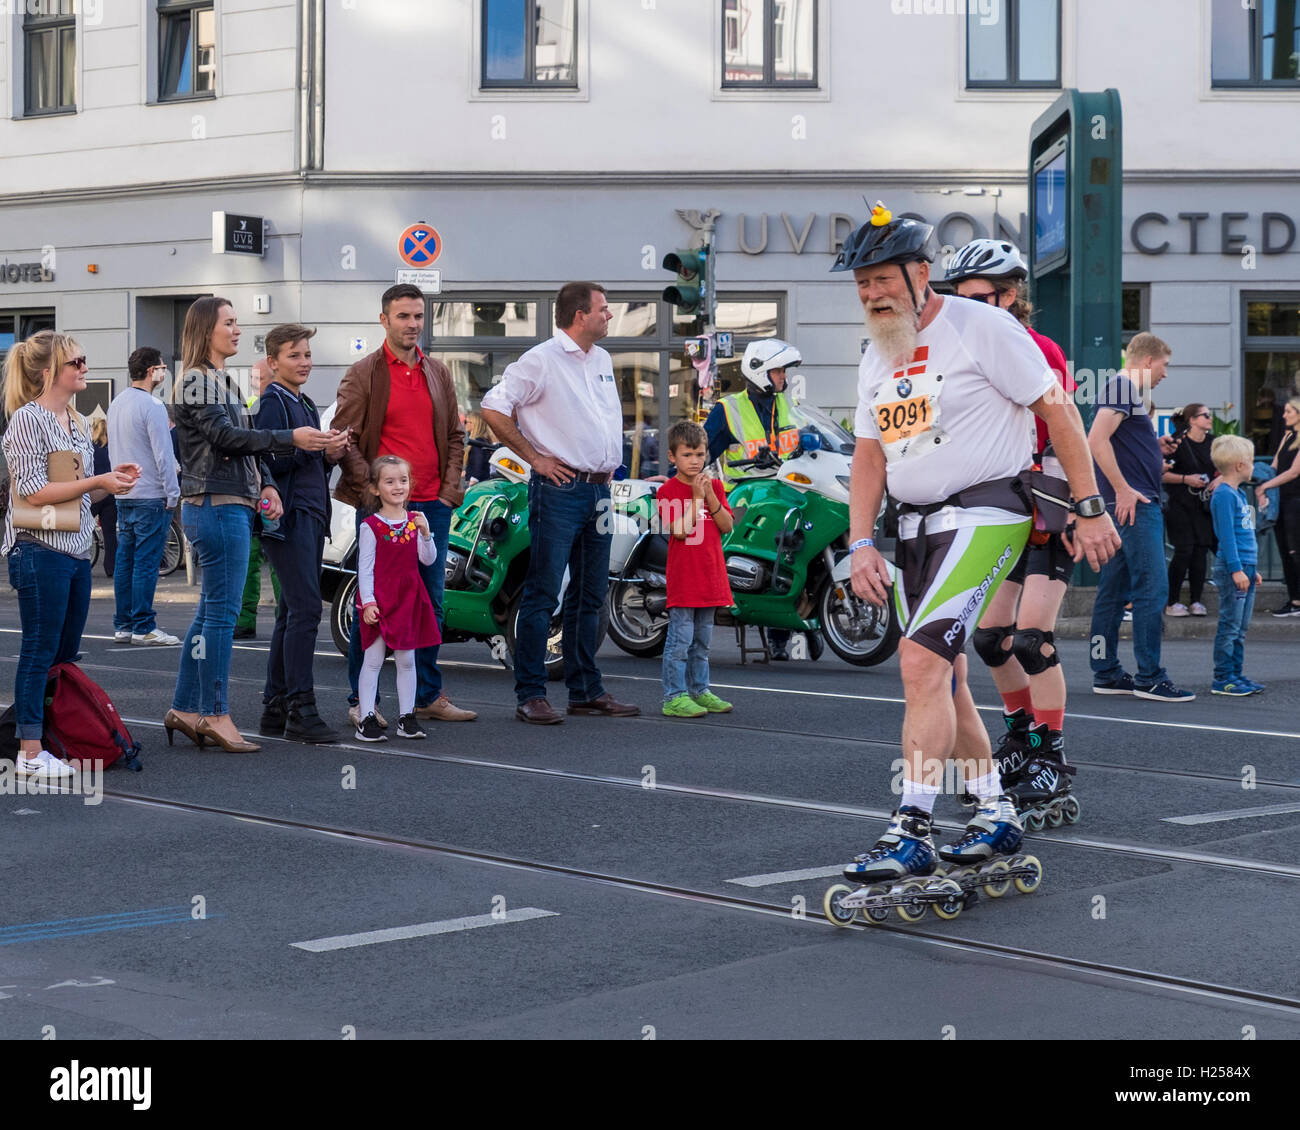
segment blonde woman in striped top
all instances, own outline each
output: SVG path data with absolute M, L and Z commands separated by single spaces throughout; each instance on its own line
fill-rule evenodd
M 42 748 L 45 687 L 48 669 L 77 655 L 88 611 L 91 591 L 91 491 L 117 495 L 131 488 L 141 471 L 135 464 L 121 464 L 108 473 L 71 482 L 48 481 L 49 454 L 72 450 L 80 455 L 82 468 L 93 467 L 93 451 L 86 423 L 70 402 L 86 385 L 86 358 L 72 338 L 47 329 L 16 345 L 8 353 L 4 377 L 4 403 L 10 419 L 2 441 L 14 498 L 42 508 L 80 499 L 80 523 L 77 531 L 15 529 L 12 505 L 6 513 L 2 553 L 7 554 L 10 583 L 17 590 L 23 632 L 15 682 L 16 733 L 20 748 L 16 769 L 25 775 L 52 779 L 70 777 L 73 769 Z

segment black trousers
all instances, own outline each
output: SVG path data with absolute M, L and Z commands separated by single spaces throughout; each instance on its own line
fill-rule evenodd
M 281 589 L 270 647 L 264 703 L 275 697 L 290 697 L 314 693 L 313 662 L 319 624 L 322 616 L 320 576 L 325 526 L 323 519 L 295 509 L 282 517 L 280 529 L 285 535 L 283 540 L 262 536 L 263 550 L 279 577 Z
M 1300 496 L 1281 498 L 1278 518 L 1273 529 L 1280 556 L 1289 599 L 1293 602 L 1300 602 Z
M 1189 603 L 1201 603 L 1207 574 L 1207 554 L 1213 546 L 1213 527 L 1211 518 L 1196 504 L 1196 508 L 1171 502 L 1166 515 L 1166 529 L 1174 551 L 1169 567 L 1168 582 L 1169 587 L 1168 604 L 1178 603 L 1184 578 L 1189 581 L 1190 596 Z

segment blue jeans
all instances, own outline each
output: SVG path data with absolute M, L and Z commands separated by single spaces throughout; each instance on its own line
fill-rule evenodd
M 669 610 L 669 624 L 663 653 L 662 674 L 665 703 L 687 692 L 694 697 L 704 694 L 709 688 L 708 650 L 710 645 L 716 610 L 712 607 L 704 608 L 673 607 Z
M 1164 552 L 1164 522 L 1159 503 L 1137 503 L 1134 524 L 1117 526 L 1122 542 L 1121 550 L 1102 568 L 1091 620 L 1091 666 L 1095 685 L 1120 679 L 1124 672 L 1118 656 L 1118 641 L 1125 603 L 1131 600 L 1133 607 L 1133 647 L 1138 666 L 1134 681 L 1138 687 L 1147 688 L 1169 678 L 1160 662 L 1164 611 L 1168 595 L 1168 575 Z M 1114 519 L 1114 504 L 1109 509 Z
M 52 666 L 73 660 L 78 651 L 89 608 L 91 588 L 91 568 L 89 560 L 75 558 L 30 541 L 16 541 L 8 557 L 9 579 L 18 594 L 22 636 L 15 680 L 15 733 L 18 740 L 42 739 L 45 695 L 48 672 Z
M 265 704 L 277 697 L 288 699 L 314 694 L 314 652 L 322 610 L 320 583 L 322 553 L 326 527 L 322 517 L 299 510 L 294 510 L 282 517 L 280 529 L 285 535 L 283 539 L 262 536 L 262 548 L 282 584 L 271 639 L 264 696 Z
M 113 623 L 115 632 L 128 631 L 144 636 L 157 627 L 153 603 L 161 561 L 172 516 L 163 499 L 117 499 L 117 548 L 113 575 L 116 606 Z
M 1231 682 L 1243 676 L 1244 640 L 1253 613 L 1256 591 L 1255 581 L 1256 567 L 1253 563 L 1243 569 L 1251 582 L 1245 593 L 1238 590 L 1230 572 L 1221 558 L 1216 560 L 1214 576 L 1219 598 L 1219 620 L 1214 646 L 1214 681 L 1219 682 Z
M 436 614 L 440 632 L 444 622 L 445 559 L 448 552 L 452 508 L 437 500 L 425 502 L 408 502 L 407 509 L 425 514 L 436 549 L 435 562 L 430 566 L 419 565 L 419 571 Z M 439 647 L 435 646 L 416 651 L 417 684 L 416 708 L 433 704 L 442 695 L 442 676 L 437 664 Z M 350 704 L 356 705 L 358 697 L 358 681 L 363 661 L 363 651 L 360 641 L 359 618 L 354 618 L 348 656 L 348 672 L 351 691 Z M 370 512 L 358 510 L 356 514 L 356 527 L 358 538 L 361 525 Z
M 229 713 L 229 675 L 234 626 L 239 612 L 246 575 L 254 511 L 238 504 L 212 505 L 209 501 L 206 505 L 182 504 L 182 528 L 202 569 L 202 589 L 195 617 L 184 637 L 172 709 L 209 716 L 220 716 Z
M 563 635 L 564 673 L 570 704 L 594 701 L 605 693 L 595 659 L 601 611 L 607 594 L 612 534 L 601 530 L 609 506 L 610 486 L 571 481 L 560 487 L 537 475 L 529 481 L 530 559 L 517 619 L 515 657 L 516 693 L 519 704 L 547 696 L 547 677 L 545 665 L 546 646 L 565 568 L 569 568 L 569 582 L 563 606 Z

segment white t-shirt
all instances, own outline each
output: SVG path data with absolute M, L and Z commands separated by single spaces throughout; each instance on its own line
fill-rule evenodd
M 938 502 L 977 483 L 1016 476 L 1031 464 L 1033 452 L 1032 414 L 1026 409 L 1058 383 L 1039 348 L 1016 319 L 1003 309 L 968 300 L 945 298 L 935 319 L 919 334 L 913 361 L 901 367 L 887 365 L 872 345 L 860 363 L 855 435 L 880 442 L 886 453 L 888 493 L 900 501 L 920 505 Z

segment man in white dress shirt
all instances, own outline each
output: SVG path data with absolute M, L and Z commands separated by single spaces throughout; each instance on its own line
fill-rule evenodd
M 560 291 L 555 304 L 556 335 L 507 367 L 501 381 L 482 399 L 481 414 L 498 439 L 525 459 L 533 469 L 529 485 L 531 554 L 517 621 L 515 657 L 517 718 L 532 724 L 559 724 L 564 718 L 546 702 L 545 650 L 565 567 L 571 576 L 563 607 L 563 650 L 569 714 L 628 716 L 640 714 L 639 707 L 618 702 L 604 690 L 595 660 L 601 613 L 606 596 L 612 534 L 602 517 L 608 514 L 611 478 L 623 459 L 623 409 L 609 354 L 595 343 L 606 336 L 611 315 L 604 288 L 591 282 L 567 283 Z

